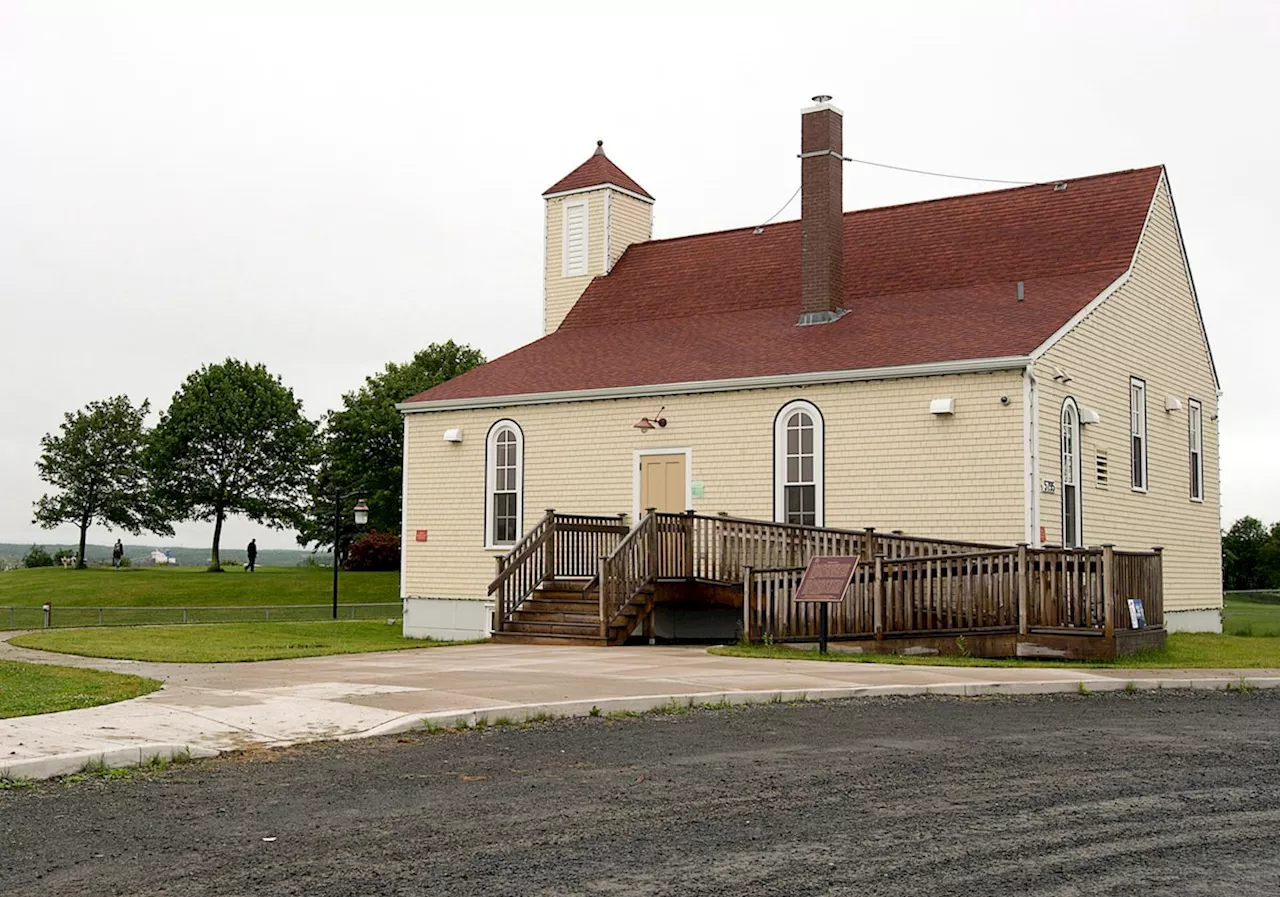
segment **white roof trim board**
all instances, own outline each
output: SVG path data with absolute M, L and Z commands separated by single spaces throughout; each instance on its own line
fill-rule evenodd
M 1022 370 L 1031 360 L 1029 356 L 1012 356 L 833 371 L 812 372 L 714 380 L 693 381 L 529 394 L 464 398 L 396 404 L 396 408 L 403 413 L 415 413 L 631 398 L 733 391 L 969 373 L 983 373 L 1006 370 Z

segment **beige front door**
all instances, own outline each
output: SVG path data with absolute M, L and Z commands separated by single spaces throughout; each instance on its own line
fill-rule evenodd
M 684 453 L 640 455 L 640 501 L 639 508 L 641 515 L 649 508 L 656 508 L 659 513 L 680 513 L 686 510 L 687 459 Z

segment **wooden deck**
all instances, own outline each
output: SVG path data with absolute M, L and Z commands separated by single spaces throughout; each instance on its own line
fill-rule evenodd
M 620 517 L 559 514 L 552 510 L 499 562 L 490 593 L 495 596 L 495 640 L 565 644 L 621 644 L 638 633 L 652 637 L 656 609 L 665 604 L 731 607 L 741 614 L 735 637 L 783 642 L 810 641 L 818 636 L 819 608 L 794 601 L 806 563 L 814 556 L 858 556 L 863 560 L 842 602 L 830 607 L 830 636 L 878 653 L 907 651 L 984 656 L 1112 657 L 1164 644 L 1160 551 L 1119 551 L 1110 546 L 1082 549 L 1035 549 L 877 533 L 874 529 L 850 530 L 799 526 L 719 516 L 648 513 L 631 529 Z M 1133 628 L 1127 601 L 1140 599 L 1147 626 Z

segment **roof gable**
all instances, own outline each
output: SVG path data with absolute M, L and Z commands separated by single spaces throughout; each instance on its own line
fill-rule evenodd
M 1157 167 L 1073 180 L 1063 190 L 1049 184 L 848 213 L 844 217 L 845 317 L 813 327 L 796 327 L 800 304 L 800 221 L 631 245 L 608 276 L 595 278 L 557 331 L 414 398 L 416 402 L 874 368 L 1023 355 L 1031 352 L 1129 269 L 1162 169 Z M 1017 301 L 1017 281 L 1024 281 L 1024 301 Z

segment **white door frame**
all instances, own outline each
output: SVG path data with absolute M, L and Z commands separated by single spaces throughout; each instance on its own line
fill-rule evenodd
M 641 520 L 640 495 L 641 478 L 640 473 L 640 460 L 642 456 L 681 454 L 685 455 L 685 469 L 686 473 L 685 492 L 685 510 L 692 508 L 692 449 L 688 447 L 668 447 L 666 448 L 647 448 L 634 450 L 632 467 L 633 475 L 633 525 Z

